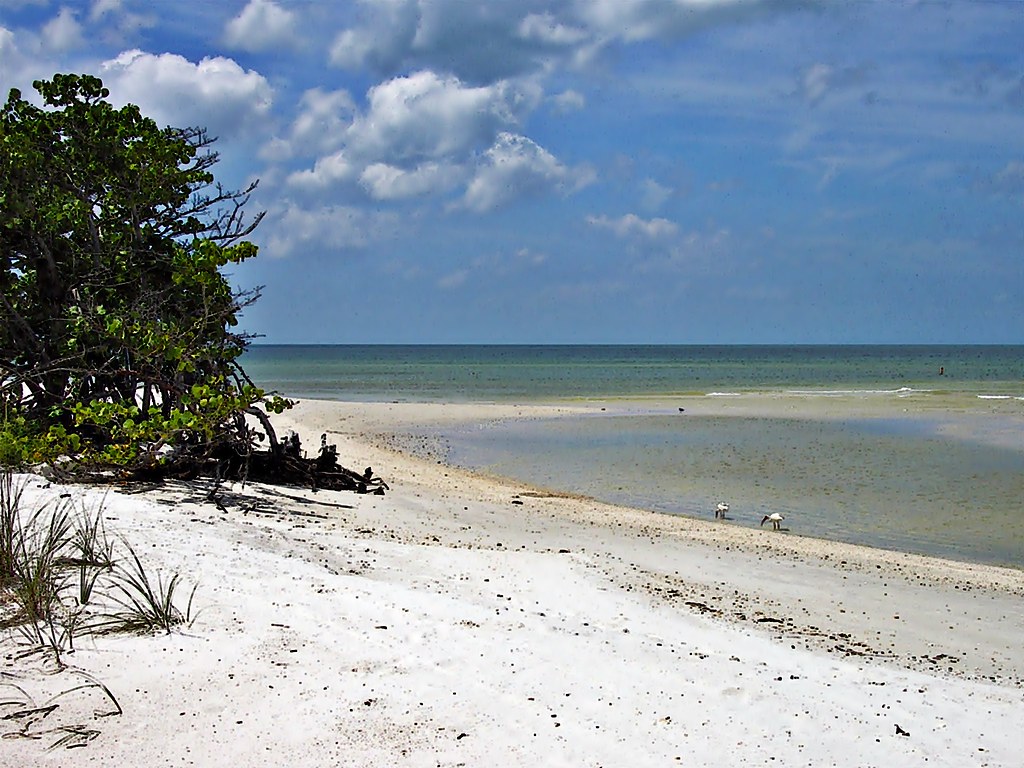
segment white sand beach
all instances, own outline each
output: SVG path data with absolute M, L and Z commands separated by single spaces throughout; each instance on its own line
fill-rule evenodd
M 224 510 L 204 500 L 210 481 L 129 493 L 116 489 L 66 489 L 29 477 L 24 497 L 34 503 L 68 492 L 87 506 L 103 505 L 108 530 L 128 540 L 153 572 L 179 573 L 201 609 L 193 624 L 169 635 L 80 637 L 63 673 L 47 675 L 36 657 L 20 658 L 17 633 L 3 635 L 5 693 L 0 698 L 60 706 L 28 729 L 23 721 L 1 719 L 0 765 L 193 766 L 887 766 L 1019 766 L 1024 701 L 1024 573 L 819 541 L 799 536 L 799 529 L 777 532 L 699 520 L 621 508 L 474 475 L 395 451 L 380 436 L 407 425 L 549 412 L 543 407 L 307 402 L 274 421 L 298 430 L 311 451 L 325 431 L 347 467 L 372 466 L 391 486 L 386 496 L 238 484 L 223 489 Z M 108 687 L 123 711 L 110 716 L 111 701 L 95 686 L 71 690 L 91 678 Z M 97 733 L 51 749 L 72 724 Z

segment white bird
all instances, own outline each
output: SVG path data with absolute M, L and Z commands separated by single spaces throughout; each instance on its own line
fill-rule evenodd
M 772 524 L 773 530 L 779 530 L 781 523 L 784 519 L 783 515 L 779 513 L 774 513 L 764 516 L 761 522 L 761 527 L 766 522 L 770 521 Z
M 720 518 L 725 519 L 727 515 L 729 508 L 729 504 L 722 502 L 718 503 L 715 511 L 715 515 L 716 519 Z

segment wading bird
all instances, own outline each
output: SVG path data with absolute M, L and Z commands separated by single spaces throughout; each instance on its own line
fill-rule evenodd
M 715 512 L 715 517 L 716 519 L 720 518 L 725 519 L 730 506 L 726 503 L 722 502 L 723 503 L 718 503 Z
M 765 515 L 761 522 L 761 527 L 766 522 L 771 521 L 773 530 L 779 530 L 781 523 L 784 519 L 783 515 L 779 513 L 773 513 L 769 515 Z

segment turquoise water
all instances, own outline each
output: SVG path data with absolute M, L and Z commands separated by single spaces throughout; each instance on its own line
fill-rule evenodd
M 243 365 L 258 383 L 292 396 L 352 400 L 450 401 L 502 401 L 655 396 L 761 391 L 891 391 L 906 389 L 942 393 L 1024 397 L 1024 346 L 421 346 L 266 346 L 253 346 L 243 357 Z
M 587 415 L 455 427 L 430 435 L 443 441 L 450 463 L 658 512 L 710 517 L 718 500 L 731 503 L 731 525 L 757 526 L 764 513 L 782 512 L 791 533 L 978 562 L 1024 567 L 1024 347 L 395 347 L 261 347 L 248 351 L 242 363 L 257 382 L 296 397 L 383 401 L 503 401 L 600 400 L 607 408 Z M 734 414 L 701 415 L 691 403 L 753 404 L 754 416 L 741 406 Z M 791 404 L 802 411 L 799 419 L 785 416 Z

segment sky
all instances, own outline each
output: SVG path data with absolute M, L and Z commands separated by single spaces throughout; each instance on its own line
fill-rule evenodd
M 0 0 L 0 86 L 32 93 L 31 82 L 63 71 L 100 76 L 114 104 L 134 103 L 162 125 L 205 127 L 217 140 L 216 179 L 232 189 L 260 180 L 247 211 L 267 213 L 253 237 L 260 255 L 230 273 L 233 285 L 264 290 L 241 324 L 262 343 L 1024 343 L 1024 1 L 616 0 L 98 0 L 87 2 Z

